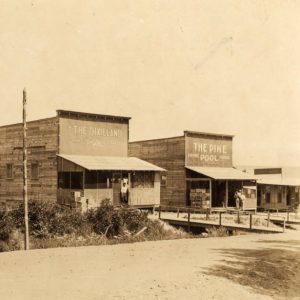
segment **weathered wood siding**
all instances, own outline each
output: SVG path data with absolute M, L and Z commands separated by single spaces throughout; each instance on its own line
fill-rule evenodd
M 283 209 L 288 208 L 287 201 L 287 191 L 288 187 L 284 186 L 272 185 L 260 185 L 259 183 L 259 191 L 260 203 L 259 207 L 261 208 L 268 209 Z M 270 196 L 270 200 L 268 203 L 264 192 L 266 188 L 269 188 Z M 279 188 L 281 188 L 282 197 L 280 202 L 279 203 L 278 198 Z
M 58 119 L 55 117 L 29 122 L 27 124 L 28 170 L 28 195 L 29 199 L 37 199 L 47 201 L 56 201 L 57 179 L 57 160 L 56 156 L 58 149 Z M 13 206 L 22 201 L 23 189 L 23 137 L 23 124 L 14 124 L 0 127 L 0 202 L 4 206 Z M 33 179 L 31 175 L 31 163 L 37 163 L 39 173 L 37 179 Z M 6 172 L 7 164 L 13 164 L 13 175 L 11 179 L 7 179 Z
M 177 138 L 172 138 L 135 142 L 129 143 L 129 156 L 132 156 L 140 158 L 154 164 L 167 170 L 167 182 L 166 186 L 161 186 L 160 192 L 162 205 L 185 206 L 186 204 L 186 195 L 185 164 L 185 142 L 184 137 L 175 137 Z

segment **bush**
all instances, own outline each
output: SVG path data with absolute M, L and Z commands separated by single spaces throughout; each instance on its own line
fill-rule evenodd
M 52 237 L 56 235 L 61 235 L 74 233 L 78 233 L 83 234 L 83 232 L 88 232 L 89 228 L 86 227 L 86 221 L 84 216 L 79 212 L 52 202 L 31 201 L 28 203 L 28 207 L 29 229 L 30 235 L 40 238 Z M 24 205 L 22 204 L 19 209 L 11 212 L 11 217 L 13 224 L 23 232 L 24 232 Z
M 19 250 L 24 248 L 24 237 L 21 232 L 17 229 L 15 224 L 14 224 L 12 216 L 10 212 L 0 212 L 0 252 L 2 252 L 14 250 Z
M 11 233 L 15 226 L 13 225 L 12 220 L 9 213 L 0 211 L 0 241 L 8 241 Z
M 121 213 L 121 218 L 123 219 L 123 223 L 125 228 L 130 231 L 137 231 L 139 230 L 148 224 L 148 216 L 147 212 L 139 210 L 139 209 L 132 210 L 128 210 L 124 209 L 120 211 Z
M 120 211 L 116 210 L 109 200 L 103 200 L 99 208 L 89 210 L 86 214 L 89 223 L 93 230 L 97 234 L 104 234 L 109 237 L 113 236 L 118 235 L 123 231 L 123 222 L 122 215 Z
M 170 239 L 183 237 L 182 232 L 177 231 L 161 221 L 148 218 L 148 213 L 137 209 L 117 208 L 112 205 L 109 200 L 104 200 L 99 208 L 91 209 L 83 214 L 80 212 L 60 205 L 55 203 L 38 201 L 30 201 L 28 205 L 30 244 L 32 248 L 45 248 L 74 246 L 97 245 L 110 244 L 151 240 Z M 22 249 L 24 248 L 24 205 L 22 204 L 18 209 L 8 212 L 0 212 L 0 251 L 8 251 Z M 145 226 L 145 230 L 136 235 Z

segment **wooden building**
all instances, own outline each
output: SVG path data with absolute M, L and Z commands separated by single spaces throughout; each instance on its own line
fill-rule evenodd
M 28 191 L 29 199 L 48 201 L 57 201 L 69 205 L 73 205 L 77 202 L 82 205 L 83 209 L 99 205 L 102 200 L 109 199 L 116 205 L 120 204 L 120 198 L 121 184 L 125 183 L 128 187 L 128 204 L 136 206 L 151 206 L 159 204 L 160 194 L 160 172 L 164 170 L 139 158 L 128 157 L 129 118 L 125 117 L 104 115 L 58 110 L 56 117 L 27 122 L 28 176 Z M 0 203 L 2 207 L 11 207 L 22 201 L 23 182 L 22 177 L 23 172 L 22 157 L 22 141 L 23 137 L 22 124 L 14 124 L 0 127 Z
M 235 207 L 234 193 L 239 189 L 243 189 L 246 197 L 246 201 L 244 201 L 244 209 L 256 209 L 256 184 L 255 177 L 234 168 L 232 162 L 232 144 L 233 136 L 197 132 L 189 131 L 185 131 L 183 136 L 151 140 L 133 142 L 129 143 L 129 155 L 138 157 L 163 168 L 167 170 L 167 176 L 163 175 L 161 185 L 161 204 L 169 206 L 187 206 L 203 208 L 220 207 Z
M 255 168 L 254 173 L 257 177 L 258 199 L 258 207 L 264 209 L 275 209 L 281 210 L 286 209 L 297 208 L 300 204 L 300 168 L 284 167 L 278 168 Z

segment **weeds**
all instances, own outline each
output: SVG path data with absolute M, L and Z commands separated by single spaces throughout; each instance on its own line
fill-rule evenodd
M 182 231 L 169 228 L 161 221 L 148 218 L 148 213 L 137 209 L 116 208 L 108 201 L 103 201 L 99 208 L 89 210 L 84 214 L 66 207 L 61 206 L 55 203 L 36 201 L 29 201 L 29 227 L 31 248 L 45 248 L 111 244 L 127 242 L 133 242 L 150 240 L 173 239 L 183 237 L 184 233 Z M 19 209 L 9 212 L 0 213 L 0 252 L 23 249 L 24 245 L 23 241 L 24 235 L 24 208 L 22 204 Z

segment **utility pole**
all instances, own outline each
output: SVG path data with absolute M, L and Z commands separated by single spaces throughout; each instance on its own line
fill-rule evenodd
M 24 87 L 23 94 L 23 191 L 24 209 L 24 213 L 25 233 L 25 250 L 29 250 L 29 232 L 28 213 L 28 206 L 27 175 L 27 135 L 26 114 L 26 91 Z

